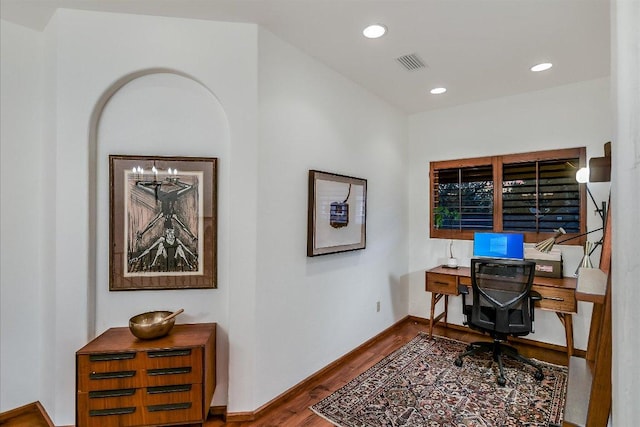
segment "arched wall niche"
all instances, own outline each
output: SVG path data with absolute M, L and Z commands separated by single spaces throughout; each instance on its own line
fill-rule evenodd
M 183 307 L 185 311 L 178 319 L 178 323 L 218 322 L 217 354 L 218 372 L 215 402 L 226 403 L 228 346 L 226 335 L 228 298 L 228 249 L 228 202 L 228 161 L 230 157 L 230 135 L 228 118 L 220 101 L 213 91 L 196 78 L 180 71 L 160 67 L 133 72 L 117 80 L 105 90 L 92 111 L 89 133 L 88 167 L 89 173 L 89 256 L 87 304 L 88 341 L 110 327 L 125 326 L 132 315 L 146 311 L 159 309 L 174 310 Z M 218 289 L 199 289 L 109 292 L 109 274 L 109 165 L 108 158 L 111 154 L 130 155 L 218 157 L 218 249 Z

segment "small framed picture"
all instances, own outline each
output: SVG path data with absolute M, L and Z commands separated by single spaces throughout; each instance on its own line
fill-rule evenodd
M 364 179 L 314 170 L 309 170 L 309 179 L 307 256 L 311 257 L 340 252 L 364 249 L 366 245 L 366 207 L 367 181 Z
M 217 288 L 217 158 L 131 156 L 110 155 L 109 159 L 110 199 L 110 244 L 109 259 L 110 271 L 109 290 L 130 290 L 209 288 Z

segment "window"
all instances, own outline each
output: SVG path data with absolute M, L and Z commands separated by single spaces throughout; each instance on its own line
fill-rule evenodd
M 434 212 L 435 225 L 437 229 L 459 230 L 463 229 L 488 230 L 493 230 L 493 208 L 494 190 L 492 170 L 492 166 L 478 166 L 447 169 L 439 171 L 435 176 L 437 183 L 437 191 L 433 194 L 436 201 Z
M 431 237 L 471 240 L 475 231 L 515 232 L 524 233 L 526 242 L 537 242 L 552 235 L 555 230 L 561 227 L 570 235 L 577 235 L 585 231 L 585 190 L 575 179 L 575 172 L 586 163 L 586 148 L 577 148 L 449 161 L 432 162 L 430 166 L 431 190 L 430 226 Z

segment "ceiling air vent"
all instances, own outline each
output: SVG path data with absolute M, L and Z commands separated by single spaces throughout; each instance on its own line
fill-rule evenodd
M 422 60 L 414 53 L 412 54 L 404 55 L 397 58 L 396 57 L 396 61 L 400 63 L 406 70 L 410 71 L 414 71 L 420 69 L 426 68 L 426 66 Z

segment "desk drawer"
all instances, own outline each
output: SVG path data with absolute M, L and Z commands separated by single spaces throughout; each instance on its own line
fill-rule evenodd
M 542 300 L 536 303 L 536 307 L 547 310 L 570 313 L 577 313 L 577 303 L 575 297 L 575 292 L 570 289 L 553 288 L 533 285 L 532 289 L 540 293 L 542 297 Z
M 426 278 L 426 291 L 442 294 L 453 295 L 458 295 L 457 283 L 457 276 L 445 274 L 435 273 L 427 273 Z

